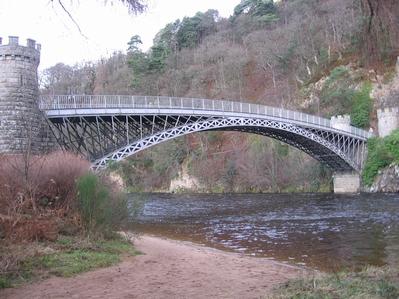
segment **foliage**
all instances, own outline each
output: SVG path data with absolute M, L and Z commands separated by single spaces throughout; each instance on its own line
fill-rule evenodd
M 263 16 L 273 14 L 275 14 L 277 10 L 276 6 L 274 4 L 273 0 L 242 0 L 234 9 L 234 16 L 238 16 L 242 14 L 248 14 L 254 16 Z
M 375 137 L 368 140 L 368 154 L 365 166 L 363 170 L 362 175 L 363 181 L 366 185 L 371 186 L 374 180 L 378 173 L 378 171 L 391 164 L 391 163 L 395 163 L 399 164 L 399 130 L 395 130 L 394 132 L 384 138 L 379 138 Z
M 370 115 L 372 108 L 372 100 L 370 96 L 370 93 L 372 89 L 372 85 L 368 82 L 363 85 L 360 91 L 355 92 L 353 96 L 352 104 L 351 119 L 352 125 L 361 128 L 365 128 L 369 126 L 370 122 Z
M 92 232 L 104 234 L 108 234 L 122 225 L 129 216 L 129 210 L 126 198 L 121 194 L 113 192 L 97 176 L 91 173 L 89 173 L 79 178 L 77 182 L 79 209 L 85 230 L 89 233 Z
M 214 10 L 209 10 L 204 13 L 198 11 L 195 16 L 191 17 L 186 17 L 182 20 L 176 33 L 176 37 L 177 45 L 179 49 L 188 48 L 192 48 L 198 45 L 202 41 L 204 37 L 216 31 L 216 20 L 218 16 L 218 11 Z
M 293 280 L 278 288 L 270 298 L 280 299 L 287 298 L 299 298 L 303 299 L 320 298 L 370 298 L 393 299 L 399 297 L 399 286 L 398 276 L 399 274 L 397 269 L 387 267 L 379 268 L 369 267 L 358 273 L 345 272 L 319 276 L 311 279 L 305 279 Z
M 399 164 L 399 130 L 394 130 L 389 136 L 385 137 L 385 145 L 387 150 L 392 158 L 393 162 Z
M 372 87 L 369 82 L 363 83 L 359 91 L 355 89 L 355 84 L 363 78 L 357 78 L 358 74 L 351 74 L 346 66 L 338 66 L 331 71 L 323 86 L 320 96 L 320 103 L 322 107 L 329 106 L 330 114 L 346 114 L 350 111 L 352 125 L 357 127 L 364 128 L 369 127 L 370 115 L 372 108 L 372 101 L 370 94 Z
M 143 44 L 142 43 L 141 37 L 138 35 L 133 35 L 128 43 L 128 49 L 127 51 L 131 53 L 135 53 L 140 51 L 139 49 L 139 45 Z
M 351 85 L 353 83 L 350 77 L 349 73 L 347 69 L 343 67 L 338 67 L 332 70 L 321 91 L 320 98 L 320 107 L 329 107 L 330 114 L 345 114 L 349 111 L 351 111 L 352 104 L 352 100 L 355 92 Z
M 176 177 L 181 165 L 188 154 L 188 149 L 186 144 L 184 138 L 178 138 L 158 145 L 128 159 L 112 165 L 112 170 L 121 176 L 128 192 L 152 191 L 159 189 L 165 189 L 169 187 L 169 181 L 168 179 Z M 136 211 L 130 211 L 130 213 L 134 213 Z
M 140 51 L 135 51 L 137 52 L 130 53 L 130 58 L 129 56 L 128 63 L 129 67 L 132 71 L 133 75 L 132 83 L 132 87 L 135 87 L 140 86 L 141 82 L 142 82 L 145 75 L 149 73 L 149 62 L 148 55 Z
M 159 46 L 155 46 L 151 47 L 150 55 L 148 65 L 148 71 L 150 72 L 154 72 L 163 71 L 165 67 L 166 63 L 166 60 L 169 54 L 169 50 L 166 46 L 162 45 L 157 45 Z
M 348 69 L 346 67 L 342 66 L 338 66 L 331 71 L 329 76 L 327 80 L 326 81 L 325 85 L 329 87 L 332 84 L 336 81 L 343 77 L 347 78 L 348 73 Z

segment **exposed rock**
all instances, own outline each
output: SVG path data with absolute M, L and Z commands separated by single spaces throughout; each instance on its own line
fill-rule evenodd
M 182 190 L 197 191 L 200 189 L 200 184 L 197 178 L 191 176 L 188 172 L 188 168 L 187 163 L 183 163 L 182 168 L 182 170 L 178 172 L 178 177 L 172 180 L 171 181 L 169 191 L 172 192 L 177 192 Z
M 114 185 L 120 190 L 123 190 L 125 185 L 124 186 L 124 181 L 122 177 L 122 176 L 115 172 L 110 172 L 108 177 L 109 177 L 110 182 Z
M 372 186 L 371 186 L 369 191 L 372 192 L 399 192 L 399 165 L 390 165 L 390 166 L 380 171 Z

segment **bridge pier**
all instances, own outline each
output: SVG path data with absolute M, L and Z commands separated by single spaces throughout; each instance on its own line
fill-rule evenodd
M 335 172 L 333 175 L 333 181 L 334 193 L 340 194 L 349 193 L 358 193 L 360 190 L 360 176 L 358 173 L 352 172 Z

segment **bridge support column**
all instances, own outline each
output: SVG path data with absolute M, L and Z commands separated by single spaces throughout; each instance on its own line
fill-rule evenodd
M 337 172 L 333 174 L 334 193 L 342 194 L 343 193 L 358 193 L 360 190 L 360 176 L 358 173 L 352 172 Z

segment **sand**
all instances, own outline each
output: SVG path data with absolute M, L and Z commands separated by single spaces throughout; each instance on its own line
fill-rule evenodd
M 263 258 L 250 257 L 234 253 L 225 252 L 187 242 L 178 241 L 149 236 L 143 236 L 134 241 L 136 248 L 145 254 L 127 258 L 116 266 L 104 268 L 81 274 L 72 278 L 51 278 L 44 281 L 23 286 L 19 288 L 0 291 L 0 298 L 259 298 L 268 295 L 273 287 L 288 280 L 288 279 L 306 275 L 306 270 L 298 267 L 287 265 Z

